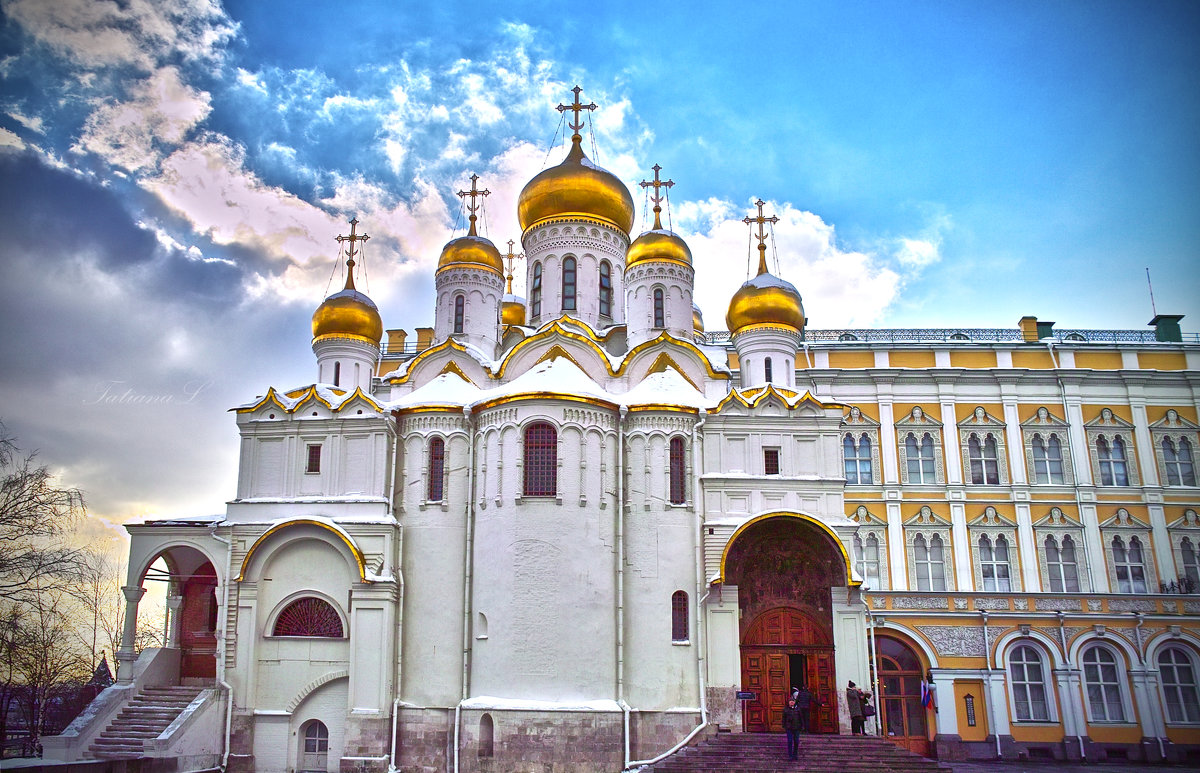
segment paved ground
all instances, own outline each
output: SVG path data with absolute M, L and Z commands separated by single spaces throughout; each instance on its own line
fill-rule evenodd
M 1200 769 L 1192 764 L 1173 765 L 1130 762 L 1098 763 L 1059 762 L 1053 761 L 1018 762 L 1007 761 L 995 761 L 991 762 L 963 762 L 943 763 L 957 773 L 1151 773 L 1167 771 L 1196 771 Z

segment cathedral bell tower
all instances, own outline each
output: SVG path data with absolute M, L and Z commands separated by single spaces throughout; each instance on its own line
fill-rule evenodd
M 472 174 L 470 191 L 459 191 L 457 196 L 468 201 L 469 229 L 466 235 L 453 239 L 443 248 L 435 275 L 437 300 L 434 332 L 435 344 L 452 338 L 476 348 L 487 357 L 495 357 L 499 346 L 501 300 L 504 290 L 504 267 L 500 253 L 491 241 L 477 234 L 477 214 L 490 191 L 478 189 L 479 176 Z
M 370 236 L 356 233 L 357 219 L 351 219 L 351 236 L 336 236 L 338 243 L 348 243 L 346 264 L 347 268 L 346 283 L 342 290 L 326 298 L 312 316 L 313 348 L 318 367 L 318 382 L 352 391 L 357 387 L 370 394 L 371 381 L 380 353 L 379 345 L 383 332 L 381 317 L 375 304 L 363 293 L 356 289 L 354 281 L 355 258 L 363 252 L 356 244 L 364 244 Z
M 681 237 L 662 226 L 661 217 L 664 190 L 669 190 L 674 184 L 672 180 L 661 181 L 659 174 L 662 168 L 656 164 L 653 168 L 654 180 L 640 182 L 641 187 L 654 190 L 649 194 L 653 204 L 654 221 L 652 228 L 633 241 L 626 255 L 625 281 L 627 290 L 627 311 L 628 343 L 632 347 L 666 332 L 677 338 L 691 341 L 695 327 L 693 299 L 694 273 L 690 249 Z

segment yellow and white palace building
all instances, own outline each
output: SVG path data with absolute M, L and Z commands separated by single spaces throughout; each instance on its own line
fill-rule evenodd
M 867 728 L 921 753 L 945 758 L 1192 759 L 1200 752 L 1200 495 L 1194 461 L 1200 438 L 1200 341 L 1180 333 L 1178 316 L 1158 315 L 1145 330 L 1068 331 L 1028 316 L 1004 330 L 808 330 L 798 287 L 767 270 L 763 207 L 746 219 L 758 241 L 759 273 L 731 292 L 726 332 L 706 332 L 692 296 L 695 266 L 688 245 L 659 222 L 661 180 L 654 169 L 652 228 L 636 234 L 630 190 L 583 154 L 577 91 L 570 153 L 526 184 L 518 208 L 528 299 L 512 295 L 512 262 L 473 226 L 482 192 L 472 180 L 470 232 L 447 243 L 436 268 L 437 315 L 431 328 L 385 331 L 379 309 L 352 282 L 363 237 L 351 226 L 348 283 L 313 314 L 314 384 L 269 390 L 234 411 L 241 444 L 239 485 L 222 516 L 132 525 L 127 620 L 134 621 L 148 571 L 161 558 L 170 570 L 170 647 L 148 653 L 120 652 L 117 697 L 171 679 L 210 685 L 174 737 L 147 742 L 147 753 L 242 771 L 622 771 L 657 758 L 710 732 L 774 732 L 788 687 L 807 683 L 822 702 L 812 717 L 819 732 L 849 732 L 844 690 L 849 679 L 877 694 L 878 716 Z M 79 723 L 47 753 L 71 756 L 98 730 Z M 932 689 L 934 706 L 922 706 L 922 682 Z

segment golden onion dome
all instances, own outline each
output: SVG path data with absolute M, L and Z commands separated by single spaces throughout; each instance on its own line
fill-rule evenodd
M 700 308 L 697 304 L 693 303 L 693 326 L 694 332 L 703 332 L 705 331 L 702 312 Z
M 470 216 L 470 228 L 468 234 L 454 239 L 447 243 L 443 249 L 438 261 L 437 273 L 452 268 L 476 268 L 490 271 L 503 276 L 503 260 L 498 250 L 492 242 L 476 233 L 475 222 L 475 215 Z
M 628 189 L 615 175 L 600 167 L 587 158 L 582 149 L 582 137 L 577 133 L 572 135 L 572 146 L 565 160 L 558 165 L 542 171 L 525 185 L 518 199 L 518 220 L 523 232 L 547 219 L 576 217 L 598 221 L 616 227 L 628 236 L 634 221 L 634 204 Z
M 758 325 L 784 326 L 799 331 L 805 326 L 805 317 L 800 294 L 793 285 L 767 272 L 764 249 L 760 244 L 760 258 L 758 275 L 744 283 L 731 300 L 726 318 L 728 329 L 734 334 L 745 328 Z
M 312 329 L 314 342 L 325 338 L 348 337 L 364 340 L 378 346 L 383 334 L 382 321 L 376 305 L 364 294 L 356 290 L 353 281 L 354 260 L 348 260 L 347 282 L 344 289 L 326 298 L 315 311 L 312 318 Z
M 676 262 L 691 266 L 692 262 L 691 252 L 684 240 L 672 231 L 662 228 L 660 216 L 661 208 L 658 204 L 654 208 L 655 219 L 653 228 L 637 237 L 631 244 L 626 255 L 626 271 L 638 263 L 656 260 Z
M 502 297 L 501 308 L 501 320 L 503 325 L 508 326 L 524 326 L 526 323 L 526 308 L 525 299 L 511 294 L 506 294 Z

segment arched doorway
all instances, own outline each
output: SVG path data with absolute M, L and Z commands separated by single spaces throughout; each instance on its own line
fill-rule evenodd
M 755 699 L 744 702 L 743 725 L 747 732 L 782 732 L 782 709 L 792 686 L 806 685 L 816 698 L 809 718 L 812 732 L 838 733 L 838 721 L 831 588 L 848 583 L 843 552 L 824 528 L 796 514 L 777 514 L 752 521 L 736 533 L 723 559 L 724 582 L 737 587 L 740 617 L 741 689 L 755 693 Z
M 313 772 L 325 773 L 328 769 L 329 737 L 329 731 L 326 725 L 320 721 L 314 719 L 303 725 L 300 735 L 299 763 L 296 769 L 302 773 Z
M 215 679 L 216 634 L 218 606 L 216 595 L 217 580 L 215 570 L 210 562 L 206 561 L 191 573 L 182 583 L 182 600 L 179 616 L 179 645 L 181 649 L 181 677 Z
M 748 732 L 781 731 L 784 704 L 792 688 L 806 685 L 820 703 L 814 702 L 810 710 L 810 727 L 813 732 L 837 733 L 833 654 L 834 650 L 827 627 L 801 610 L 792 608 L 777 608 L 760 614 L 744 633 L 741 649 L 743 690 L 755 692 L 757 697 L 746 703 L 745 727 Z
M 876 640 L 877 666 L 880 694 L 878 702 L 881 726 L 888 738 L 898 745 L 924 756 L 930 756 L 933 749 L 928 737 L 927 710 L 921 702 L 921 687 L 926 671 L 916 652 L 905 642 L 889 636 L 879 636 Z

